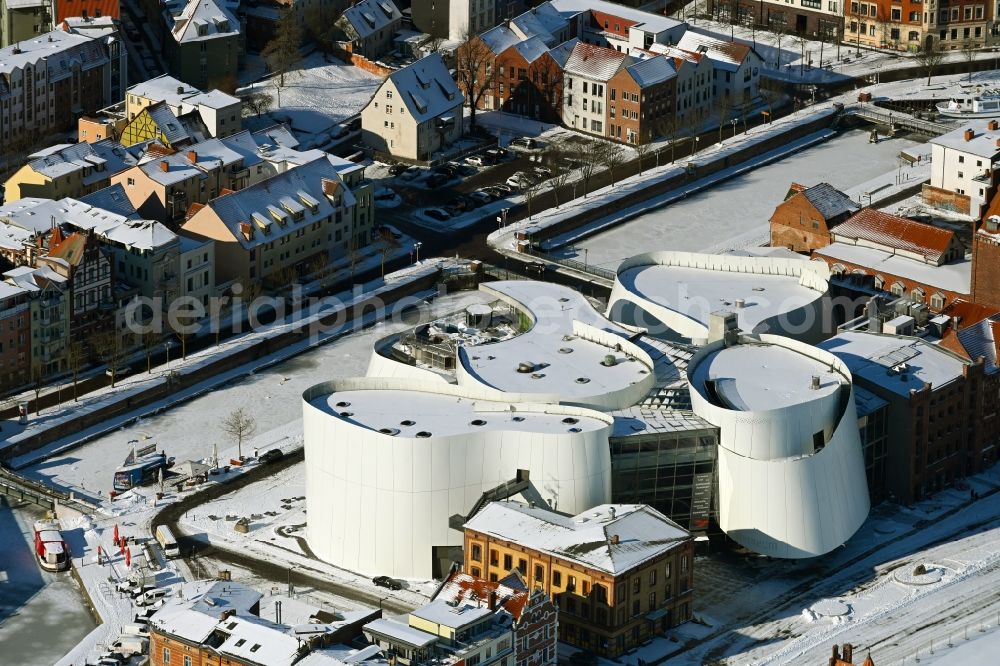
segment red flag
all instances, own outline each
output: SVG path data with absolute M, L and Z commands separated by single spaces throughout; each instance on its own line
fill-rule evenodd
M 114 525 L 113 538 L 114 542 L 117 546 L 118 545 L 119 537 L 119 529 L 117 523 Z
M 131 559 L 130 548 L 125 549 L 125 561 L 126 567 L 130 568 L 131 563 Z
M 126 550 L 124 541 L 122 540 L 119 545 L 120 550 L 120 554 L 124 555 L 124 554 Z

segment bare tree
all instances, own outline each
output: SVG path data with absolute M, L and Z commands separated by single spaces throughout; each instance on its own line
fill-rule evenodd
M 773 36 L 776 47 L 776 58 L 775 67 L 777 71 L 780 71 L 782 62 L 782 57 L 781 44 L 784 36 L 788 35 L 788 28 L 784 21 L 772 20 L 769 29 Z
M 142 342 L 145 352 L 147 363 L 147 373 L 151 374 L 152 370 L 152 357 L 154 349 L 160 345 L 161 340 L 161 336 L 158 332 L 150 330 L 146 332 L 142 335 Z
M 968 66 L 968 76 L 967 80 L 971 82 L 973 73 L 974 63 L 978 50 L 978 44 L 975 40 L 970 38 L 964 41 L 961 46 L 961 53 Z
M 305 29 L 306 37 L 311 41 L 324 53 L 332 53 L 336 46 L 336 36 L 339 31 L 337 23 L 343 13 L 338 5 L 322 2 L 306 11 Z
M 539 192 L 541 188 L 541 184 L 542 183 L 530 180 L 524 180 L 523 183 L 522 192 L 524 196 L 528 214 L 528 219 L 530 220 L 533 214 L 532 205 L 536 196 Z
M 795 34 L 792 38 L 794 44 L 798 45 L 800 49 L 800 76 L 804 75 L 804 69 L 806 57 L 805 54 L 805 47 L 808 43 L 808 39 L 802 34 Z
M 286 75 L 291 72 L 300 59 L 300 48 L 302 44 L 302 31 L 294 11 L 287 8 L 282 14 L 277 24 L 274 36 L 271 41 L 267 43 L 261 53 L 271 70 L 279 75 L 278 86 L 284 88 Z
M 221 427 L 224 432 L 237 442 L 238 448 L 238 457 L 242 461 L 242 443 L 256 432 L 257 426 L 256 420 L 242 408 L 238 408 L 230 413 L 222 422 Z
M 641 134 L 636 137 L 638 142 L 635 146 L 638 162 L 638 169 L 639 175 L 642 175 L 643 171 L 645 157 L 651 152 L 652 148 L 651 142 L 642 140 Z
M 608 169 L 611 180 L 612 187 L 616 183 L 615 172 L 616 168 L 620 167 L 624 162 L 625 155 L 622 146 L 611 141 L 606 141 L 599 150 L 598 154 L 598 158 Z
M 579 168 L 584 187 L 584 198 L 586 198 L 590 181 L 596 168 L 595 156 L 592 151 L 584 147 L 579 147 L 573 159 L 579 164 Z
M 923 46 L 916 54 L 915 59 L 919 67 L 927 76 L 927 85 L 931 85 L 931 79 L 934 71 L 941 62 L 943 58 L 943 54 L 938 47 L 936 41 Z
M 731 111 L 728 96 L 720 96 L 716 98 L 715 105 L 716 120 L 717 120 L 719 132 L 719 143 L 721 144 L 723 140 L 723 129 L 725 124 L 729 118 Z
M 463 93 L 470 108 L 470 128 L 475 128 L 477 108 L 485 94 L 492 90 L 500 69 L 496 65 L 496 56 L 483 40 L 479 39 L 475 32 L 471 28 L 467 27 L 463 35 L 463 44 L 456 50 L 455 61 L 457 82 Z
M 74 402 L 78 400 L 77 389 L 77 385 L 80 371 L 87 356 L 85 348 L 81 342 L 75 341 L 70 344 L 67 353 L 67 363 L 72 374 Z
M 242 113 L 243 117 L 248 117 L 252 115 L 258 117 L 268 112 L 272 106 L 274 99 L 273 95 L 265 91 L 260 90 L 256 90 L 242 97 L 243 106 Z
M 553 192 L 555 199 L 557 209 L 560 205 L 559 192 L 564 191 L 566 186 L 569 182 L 573 171 L 569 168 L 562 165 L 566 162 L 566 158 L 560 159 L 557 157 L 553 162 L 553 175 L 550 181 L 550 186 Z
M 35 399 L 35 404 L 36 416 L 40 415 L 40 395 L 45 386 L 45 374 L 42 364 L 37 362 L 32 364 L 31 369 L 31 381 Z
M 111 386 L 114 387 L 117 380 L 117 375 L 122 366 L 125 354 L 125 349 L 119 336 L 115 330 L 111 330 L 103 331 L 95 336 L 93 341 L 95 353 L 102 362 L 107 364 L 111 379 Z
M 670 148 L 671 163 L 675 162 L 675 145 L 680 129 L 681 122 L 676 114 L 669 114 L 662 117 L 656 121 L 656 129 L 659 135 L 666 139 Z M 656 150 L 656 166 L 659 167 L 660 163 L 660 154 L 663 150 Z

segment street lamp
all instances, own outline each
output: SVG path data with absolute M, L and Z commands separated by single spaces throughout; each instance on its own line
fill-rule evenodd
M 419 241 L 414 243 L 415 255 L 416 260 L 415 263 L 419 263 L 419 252 L 421 245 L 422 247 L 422 242 L 419 242 Z
M 733 129 L 733 138 L 737 137 L 736 136 L 736 131 L 737 119 L 733 118 L 730 122 L 731 122 Z
M 169 356 L 169 350 L 172 343 L 168 340 L 163 343 L 164 348 L 166 353 L 166 369 L 169 370 L 170 357 Z

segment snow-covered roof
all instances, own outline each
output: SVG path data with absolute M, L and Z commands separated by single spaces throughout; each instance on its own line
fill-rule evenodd
M 936 389 L 964 376 L 963 368 L 971 363 L 923 339 L 866 332 L 844 332 L 819 344 L 820 348 L 834 354 L 844 362 L 855 376 L 899 395 L 908 396 L 911 390 L 920 390 L 926 382 Z
M 542 508 L 534 507 L 518 502 L 491 502 L 464 525 L 466 529 L 491 535 L 553 556 L 615 575 L 619 575 L 663 554 L 690 539 L 690 534 L 663 514 L 646 505 L 628 504 L 604 504 L 570 517 Z
M 0 225 L 0 248 L 16 252 L 24 252 L 26 245 L 31 245 L 35 232 L 33 229 L 25 229 L 17 225 L 4 223 Z M 0 219 L 4 218 L 4 211 L 7 207 L 0 208 Z
M 651 405 L 644 404 L 614 411 L 609 414 L 615 418 L 611 436 L 617 438 L 656 433 L 673 433 L 697 430 L 711 430 L 717 428 L 687 409 L 678 409 L 658 407 Z
M 564 70 L 567 62 L 572 54 L 575 47 L 579 42 L 579 38 L 573 38 L 556 46 L 549 51 L 550 57 Z
M 499 55 L 504 51 L 520 42 L 524 37 L 516 33 L 505 24 L 500 24 L 480 34 L 479 37 L 482 41 L 495 55 Z
M 441 599 L 437 599 L 412 611 L 410 615 L 431 623 L 457 630 L 478 622 L 494 613 L 487 607 L 483 607 L 477 604 L 463 602 L 453 605 Z
M 363 631 L 372 633 L 389 638 L 395 641 L 416 648 L 427 647 L 437 642 L 438 636 L 413 628 L 406 624 L 393 620 L 381 618 L 364 625 Z
M 79 198 L 80 201 L 96 208 L 100 208 L 125 217 L 137 217 L 137 211 L 125 192 L 124 186 L 120 183 L 116 183 Z
M 238 191 L 224 194 L 210 201 L 205 207 L 213 210 L 234 237 L 247 249 L 266 244 L 290 234 L 307 225 L 334 215 L 338 211 L 332 200 L 341 197 L 342 207 L 353 207 L 357 200 L 341 178 L 340 171 L 357 166 L 334 156 L 325 156 Z M 287 210 L 292 205 L 302 208 L 302 221 L 290 222 L 296 211 Z M 241 224 L 246 224 L 251 231 L 249 239 L 241 230 Z
M 520 618 L 529 596 L 529 591 L 516 569 L 500 581 L 491 581 L 459 571 L 452 572 L 434 599 L 456 606 L 471 605 L 488 609 L 492 597 L 495 601 L 495 608 L 505 610 L 515 621 Z
M 181 13 L 175 17 L 171 33 L 174 39 L 180 43 L 200 41 L 223 37 L 233 37 L 239 35 L 240 23 L 236 16 L 231 12 L 227 4 L 213 0 L 190 0 Z
M 199 644 L 203 642 L 215 629 L 222 614 L 232 610 L 236 616 L 245 616 L 250 614 L 263 596 L 255 590 L 241 584 L 227 581 L 203 580 L 183 584 L 176 588 L 173 594 L 166 597 L 164 605 L 150 618 L 150 626 L 160 631 Z
M 285 124 L 279 124 L 252 133 L 254 141 L 260 146 L 267 144 L 271 146 L 281 146 L 289 148 L 298 148 L 299 142 Z
M 18 296 L 27 295 L 30 291 L 15 282 L 0 281 L 0 300 Z M 53 532 L 41 532 L 42 536 L 48 534 L 50 538 L 44 540 L 60 540 L 58 531 Z
M 358 39 L 364 39 L 383 29 L 390 28 L 401 20 L 402 15 L 392 0 L 361 0 L 343 11 L 342 19 L 348 23 Z
M 85 71 L 105 64 L 108 60 L 106 51 L 101 41 L 93 36 L 55 30 L 29 40 L 24 40 L 0 49 L 0 74 L 10 75 L 15 69 L 24 69 L 27 65 L 44 66 L 48 71 L 47 79 L 51 83 L 62 79 L 71 75 L 75 64 Z
M 989 159 L 992 162 L 1000 157 L 1000 130 L 988 130 L 988 120 L 981 121 L 970 121 L 965 123 L 957 129 L 937 137 L 930 139 L 930 143 L 961 152 Z M 966 130 L 971 130 L 972 134 L 970 139 L 966 138 Z
M 249 616 L 241 617 L 237 615 L 219 622 L 217 629 L 225 637 L 222 643 L 215 647 L 216 652 L 237 659 L 242 663 L 259 664 L 269 666 L 291 666 L 300 656 L 299 640 L 289 634 L 285 627 L 257 617 Z
M 677 75 L 677 71 L 672 60 L 664 56 L 655 56 L 644 58 L 626 67 L 633 80 L 642 88 L 645 88 L 662 83 Z
M 617 17 L 635 24 L 629 27 L 655 34 L 674 29 L 682 25 L 680 21 L 661 15 L 603 0 L 550 0 L 550 4 L 558 11 L 563 14 L 575 15 L 584 12 L 597 12 Z
M 597 81 L 608 81 L 624 66 L 632 63 L 632 58 L 626 54 L 615 49 L 595 45 L 583 42 L 577 42 L 574 46 L 564 68 L 566 73 Z
M 466 345 L 459 348 L 459 360 L 466 371 L 482 383 L 506 392 L 558 394 L 564 401 L 578 401 L 589 404 L 594 397 L 622 390 L 644 379 L 653 370 L 639 360 L 629 362 L 627 354 L 613 347 L 575 334 L 574 322 L 579 322 L 623 338 L 630 337 L 631 333 L 603 316 L 578 292 L 565 286 L 544 282 L 513 280 L 488 283 L 489 290 L 517 303 L 535 319 L 532 327 L 519 335 L 485 345 Z M 520 365 L 526 362 L 537 368 L 531 372 L 520 371 Z M 610 355 L 616 358 L 615 365 L 604 365 L 603 360 Z
M 44 155 L 31 160 L 27 165 L 34 171 L 49 178 L 54 179 L 76 172 L 81 172 L 81 182 L 86 186 L 115 174 L 134 164 L 139 160 L 122 145 L 110 138 L 94 143 L 83 142 L 64 146 L 54 151 L 45 151 Z
M 91 37 L 104 37 L 117 34 L 119 30 L 117 23 L 117 19 L 112 16 L 106 15 L 98 17 L 82 17 L 76 16 L 63 18 L 63 20 L 57 27 L 63 31 L 84 34 Z M 8 8 L 11 0 L 7 0 Z
M 201 105 L 216 109 L 241 104 L 241 99 L 218 90 L 204 92 L 177 79 L 168 75 L 163 75 L 135 85 L 128 89 L 128 93 L 155 101 L 162 101 L 179 112 L 182 105 L 196 106 Z
M 928 263 L 941 264 L 956 238 L 953 231 L 918 222 L 870 208 L 865 208 L 831 230 L 834 242 L 844 242 L 852 244 L 872 244 L 881 249 L 894 249 L 922 256 Z
M 827 221 L 839 216 L 859 209 L 860 205 L 848 196 L 828 183 L 822 182 L 804 189 L 801 193 Z
M 164 186 L 169 186 L 191 178 L 197 178 L 206 179 L 208 174 L 204 168 L 200 168 L 189 160 L 185 152 L 181 152 L 147 159 L 137 166 L 152 180 Z
M 191 138 L 184 124 L 171 109 L 166 103 L 161 102 L 146 108 L 147 112 L 167 141 L 172 145 Z
M 370 645 L 361 649 L 348 648 L 339 650 L 335 647 L 314 649 L 304 658 L 295 666 L 352 666 L 356 664 L 362 664 L 362 666 L 388 666 L 390 662 L 381 656 L 382 648 L 377 645 Z
M 772 410 L 810 402 L 836 392 L 846 383 L 844 377 L 819 359 L 781 345 L 746 343 L 723 348 L 708 355 L 694 369 L 691 377 L 694 388 L 704 395 L 717 397 L 722 406 L 732 410 L 752 412 Z M 820 384 L 816 389 L 811 386 L 812 377 L 820 377 Z M 707 390 L 710 384 L 715 390 Z
M 827 259 L 829 263 L 845 262 L 866 268 L 874 274 L 885 276 L 887 290 L 891 284 L 891 276 L 907 279 L 926 285 L 933 289 L 939 289 L 965 295 L 970 294 L 971 274 L 971 262 L 964 259 L 940 265 L 931 264 L 875 248 L 836 242 L 814 251 L 813 256 Z
M 537 37 L 533 36 L 518 43 L 514 47 L 528 63 L 532 63 L 547 52 L 548 48 L 544 41 Z
M 996 314 L 977 322 L 964 326 L 954 333 L 949 345 L 949 340 L 943 340 L 941 345 L 960 353 L 968 359 L 975 361 L 982 356 L 986 372 L 991 374 L 1000 370 L 998 366 L 998 357 L 1000 357 L 1000 314 Z
M 460 113 L 460 108 L 464 101 L 464 97 L 452 77 L 440 53 L 433 53 L 389 75 L 388 79 L 396 88 L 400 98 L 407 108 L 409 114 L 419 123 L 450 113 Z
M 476 400 L 430 391 L 419 391 L 359 389 L 340 391 L 315 398 L 310 404 L 339 418 L 364 428 L 400 438 L 449 437 L 472 432 L 522 432 L 552 434 L 593 431 L 606 427 L 606 422 L 587 416 L 568 417 L 562 413 L 551 413 L 520 408 L 514 411 L 508 403 Z
M 728 71 L 736 71 L 752 52 L 751 46 L 743 43 L 723 40 L 703 33 L 687 30 L 679 40 L 677 46 L 681 49 L 696 52 L 703 52 L 711 60 L 716 67 Z
M 523 38 L 534 36 L 538 37 L 549 46 L 554 46 L 560 32 L 567 31 L 568 23 L 566 17 L 549 2 L 544 2 L 539 5 L 525 12 L 511 20 L 510 24 L 513 30 Z

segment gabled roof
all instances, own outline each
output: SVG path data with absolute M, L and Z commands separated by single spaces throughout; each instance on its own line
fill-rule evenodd
M 646 505 L 625 504 L 597 506 L 570 518 L 550 510 L 528 506 L 519 502 L 491 502 L 464 525 L 466 529 L 492 535 L 559 558 L 571 561 L 615 575 L 626 572 L 690 539 L 690 534 L 661 513 Z
M 354 33 L 351 37 L 355 39 L 364 39 L 379 31 L 399 22 L 403 16 L 392 0 L 361 0 L 343 11 L 342 21 L 348 25 Z
M 64 260 L 68 264 L 72 266 L 79 265 L 83 258 L 88 239 L 88 235 L 81 233 L 75 232 L 68 235 L 59 242 L 52 244 L 48 250 L 47 256 Z
M 342 206 L 349 207 L 355 205 L 356 199 L 350 190 L 342 182 L 339 171 L 345 167 L 339 158 L 325 156 L 238 191 L 224 194 L 210 201 L 195 217 L 210 209 L 216 214 L 235 240 L 248 250 L 290 234 L 313 222 L 325 219 L 336 212 L 331 197 L 342 196 Z M 302 220 L 296 222 L 291 211 L 302 212 Z M 241 226 L 246 224 L 251 233 L 248 239 Z M 330 182 L 337 185 L 336 191 L 331 191 Z
M 942 339 L 940 346 L 954 352 L 967 359 L 974 362 L 980 357 L 984 357 L 985 371 L 991 374 L 998 371 L 998 359 L 1000 359 L 1000 312 L 970 325 L 963 325 L 956 331 L 951 331 Z
M 45 155 L 32 160 L 28 165 L 35 172 L 53 179 L 78 171 L 90 170 L 80 178 L 85 186 L 111 176 L 135 164 L 138 160 L 121 144 L 111 139 L 106 139 L 95 143 L 84 142 L 68 145 L 55 151 L 45 151 Z
M 801 191 L 801 195 L 807 199 L 825 220 L 831 220 L 839 216 L 858 210 L 861 206 L 845 194 L 828 183 L 822 182 Z M 793 184 L 793 190 L 797 184 Z
M 1000 154 L 1000 130 L 990 130 L 987 120 L 981 121 L 971 121 L 964 124 L 957 129 L 929 140 L 930 143 L 958 151 L 986 158 L 992 161 L 997 159 Z M 971 139 L 966 139 L 966 130 L 971 130 L 972 134 Z
M 520 42 L 524 38 L 517 34 L 506 25 L 502 24 L 489 29 L 479 35 L 480 40 L 487 46 L 494 55 L 499 55 L 504 51 Z
M 16 69 L 23 69 L 29 64 L 47 69 L 49 83 L 71 76 L 74 66 L 78 66 L 85 71 L 104 64 L 109 60 L 103 42 L 93 36 L 55 30 L 28 40 L 24 40 L 0 49 L 0 74 L 10 74 Z
M 515 622 L 519 620 L 529 597 L 529 592 L 520 578 L 513 573 L 500 581 L 490 581 L 457 571 L 451 574 L 434 599 L 441 600 L 454 604 L 477 604 L 481 606 L 488 606 L 492 597 L 498 607 L 501 607 L 511 615 Z
M 632 58 L 626 54 L 613 49 L 581 42 L 577 42 L 574 47 L 566 63 L 565 68 L 566 73 L 580 76 L 597 81 L 609 81 L 622 67 L 632 63 Z
M 212 0 L 190 0 L 179 15 L 174 18 L 174 24 L 171 30 L 172 35 L 177 42 L 184 43 L 224 37 L 233 37 L 239 34 L 240 23 L 236 16 L 231 12 L 226 4 Z
M 188 132 L 185 126 L 165 102 L 159 102 L 144 109 L 144 110 L 154 122 L 168 143 L 172 145 L 192 138 Z M 132 122 L 136 122 L 138 118 Z
M 527 63 L 532 63 L 543 55 L 548 51 L 548 47 L 540 38 L 533 36 L 518 43 L 513 47 L 517 50 Z
M 51 282 L 62 288 L 68 280 L 45 265 L 34 268 L 27 266 L 20 266 L 8 271 L 3 274 L 8 282 L 15 284 L 29 292 L 37 292 L 47 288 Z
M 635 23 L 631 27 L 656 34 L 679 27 L 684 23 L 671 18 L 639 9 L 625 6 L 605 0 L 551 0 L 550 4 L 565 16 L 571 16 L 586 12 L 598 12 L 623 19 L 623 20 Z
M 574 48 L 579 42 L 579 38 L 573 38 L 551 49 L 549 52 L 550 57 L 557 63 L 560 68 L 565 69 L 567 61 L 572 54 Z
M 953 231 L 918 222 L 870 208 L 864 208 L 844 222 L 834 227 L 831 232 L 837 242 L 843 242 L 848 239 L 858 242 L 865 242 L 879 246 L 922 255 L 926 261 L 937 264 L 942 263 L 945 254 L 951 246 L 955 237 Z
M 716 67 L 729 71 L 736 71 L 753 51 L 749 45 L 737 42 L 727 41 L 704 34 L 687 30 L 678 42 L 677 46 L 684 50 L 696 52 L 704 52 L 706 56 L 712 60 Z
M 129 218 L 137 216 L 137 211 L 125 193 L 124 186 L 120 183 L 116 183 L 79 198 L 80 201 L 88 205 L 98 208 Z
M 568 27 L 568 23 L 565 17 L 548 1 L 543 3 L 527 11 L 511 20 L 510 24 L 512 29 L 523 38 L 537 36 L 549 46 L 554 46 L 558 38 L 559 33 L 565 31 Z
M 459 109 L 464 102 L 464 97 L 449 72 L 440 53 L 433 53 L 389 75 L 388 79 L 394 84 L 402 101 L 406 105 L 408 113 L 419 123 L 429 120 Z
M 628 73 L 640 88 L 647 88 L 664 82 L 676 76 L 677 70 L 672 59 L 660 55 L 651 57 L 646 57 L 626 67 Z

